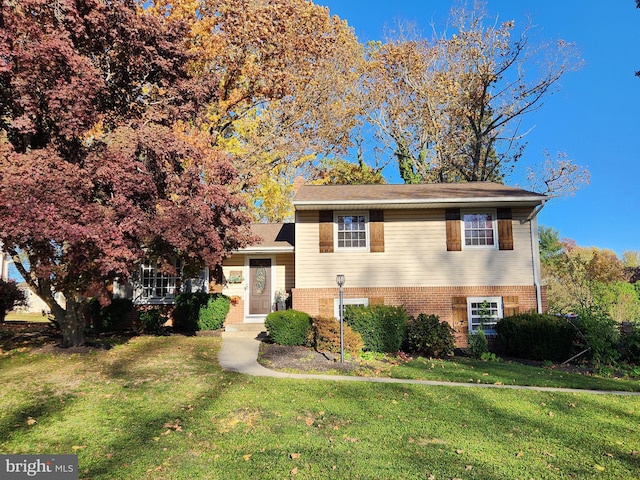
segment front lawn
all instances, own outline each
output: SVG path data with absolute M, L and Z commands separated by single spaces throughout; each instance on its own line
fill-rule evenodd
M 24 348 L 4 352 L 0 358 L 0 453 L 75 453 L 79 455 L 80 479 L 279 479 L 284 478 L 439 479 L 550 479 L 561 478 L 634 479 L 640 477 L 640 397 L 370 383 L 258 378 L 224 372 L 217 364 L 220 337 L 138 337 L 110 349 L 81 354 L 43 354 Z
M 592 373 L 587 370 L 581 373 L 565 370 L 556 365 L 541 367 L 527 365 L 513 361 L 506 361 L 495 362 L 476 360 L 466 357 L 456 357 L 449 359 L 430 359 L 420 358 L 398 366 L 392 367 L 390 375 L 395 378 L 430 380 L 488 384 L 518 385 L 599 390 L 611 390 L 640 392 L 640 378 L 608 378 Z

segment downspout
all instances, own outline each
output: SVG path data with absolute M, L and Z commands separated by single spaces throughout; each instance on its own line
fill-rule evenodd
M 529 216 L 527 220 L 530 224 L 530 230 L 532 242 L 531 246 L 532 250 L 533 273 L 534 279 L 534 285 L 536 292 L 537 313 L 543 313 L 542 308 L 541 276 L 538 232 L 537 215 L 545 205 L 547 200 L 545 199 Z

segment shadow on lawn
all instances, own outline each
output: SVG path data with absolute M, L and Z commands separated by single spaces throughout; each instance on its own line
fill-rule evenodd
M 221 371 L 216 360 L 221 341 L 210 339 L 197 341 L 184 336 L 166 337 L 118 337 L 119 348 L 95 350 L 88 354 L 56 355 L 34 353 L 43 351 L 40 342 L 11 344 L 25 350 L 0 357 L 1 376 L 8 396 L 0 416 L 0 444 L 5 453 L 43 453 L 35 450 L 42 448 L 49 453 L 77 453 L 80 457 L 80 476 L 119 478 L 137 478 L 145 475 L 138 468 L 147 467 L 157 459 L 159 465 L 168 454 L 159 447 L 158 438 L 165 439 L 167 430 L 178 432 L 187 416 L 187 401 L 191 412 L 205 412 L 232 384 L 227 379 L 235 375 Z M 129 473 L 138 459 L 136 474 Z M 189 386 L 196 384 L 198 390 Z

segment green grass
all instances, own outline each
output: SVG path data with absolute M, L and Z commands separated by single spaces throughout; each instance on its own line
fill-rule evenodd
M 543 387 L 549 387 L 640 392 L 640 378 L 607 378 L 590 374 L 569 372 L 560 370 L 553 366 L 545 368 L 526 365 L 515 362 L 489 362 L 463 357 L 456 357 L 444 360 L 419 358 L 408 363 L 390 368 L 390 376 L 397 378 L 489 384 L 520 385 Z
M 5 321 L 14 321 L 37 322 L 43 322 L 48 323 L 49 319 L 47 315 L 43 315 L 39 312 L 21 312 L 9 311 L 6 316 Z
M 139 337 L 110 349 L 87 354 L 49 355 L 12 350 L 0 356 L 0 453 L 78 453 L 81 479 L 306 479 L 310 478 L 391 479 L 571 479 L 637 479 L 640 475 L 640 397 L 390 384 L 256 378 L 221 371 L 217 363 L 220 337 Z

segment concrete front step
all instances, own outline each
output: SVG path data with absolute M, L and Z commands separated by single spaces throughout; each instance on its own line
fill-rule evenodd
M 225 332 L 262 332 L 266 330 L 264 324 L 265 323 L 244 323 L 242 324 L 225 324 Z

